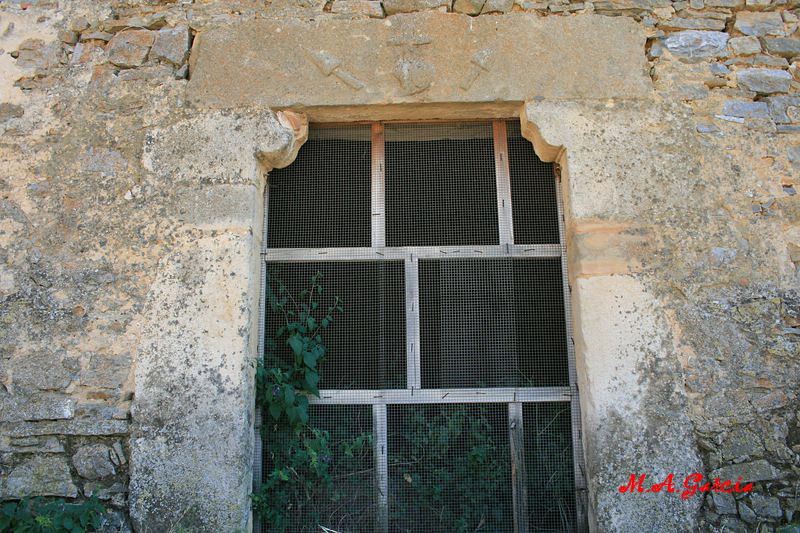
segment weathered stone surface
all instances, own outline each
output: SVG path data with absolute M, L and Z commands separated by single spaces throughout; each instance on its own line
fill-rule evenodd
M 100 444 L 90 445 L 79 448 L 72 458 L 72 462 L 77 472 L 81 477 L 92 480 L 96 480 L 115 475 L 116 471 L 110 457 L 111 449 L 104 445 Z
M 173 28 L 164 28 L 156 32 L 153 44 L 150 50 L 150 58 L 153 59 L 166 61 L 176 66 L 180 66 L 185 62 L 189 55 L 189 50 L 191 38 L 189 27 L 184 25 Z
M 494 13 L 506 13 L 510 12 L 514 4 L 514 0 L 486 0 L 481 11 L 481 14 Z
M 724 53 L 728 42 L 728 34 L 723 32 L 701 31 L 689 30 L 675 33 L 667 37 L 664 41 L 664 46 L 673 54 L 677 56 L 692 59 L 700 59 L 712 57 L 717 57 Z
M 108 60 L 113 64 L 119 67 L 126 68 L 130 68 L 140 66 L 146 61 L 150 48 L 153 44 L 154 40 L 154 33 L 147 30 L 126 30 L 115 35 L 109 42 L 107 46 Z
M 764 38 L 763 40 L 765 49 L 768 53 L 780 56 L 791 60 L 800 55 L 800 39 L 794 38 Z
M 83 435 L 88 436 L 121 435 L 127 434 L 129 430 L 129 425 L 127 421 L 123 420 L 79 419 L 72 419 L 63 421 L 27 422 L 5 424 L 0 429 L 7 435 L 11 437 L 18 437 L 44 435 Z
M 391 15 L 399 13 L 409 13 L 413 12 L 437 9 L 448 9 L 451 5 L 451 0 L 383 0 L 383 6 L 387 15 Z
M 75 371 L 69 363 L 64 361 L 62 353 L 43 350 L 12 359 L 9 364 L 14 384 L 27 388 L 43 390 L 62 390 L 68 386 L 75 375 Z M 46 372 L 41 370 L 46 367 Z
M 758 460 L 756 461 L 724 466 L 712 472 L 710 477 L 736 481 L 739 477 L 745 482 L 752 482 L 776 479 L 781 475 L 778 470 L 765 460 Z
M 776 57 L 763 54 L 758 54 L 758 55 L 747 57 L 736 57 L 725 61 L 726 65 L 756 66 L 760 66 L 782 68 L 788 66 L 787 60 L 781 57 Z
M 753 493 L 750 497 L 753 510 L 759 516 L 771 519 L 777 519 L 783 517 L 783 512 L 781 508 L 779 500 L 775 497 L 762 495 L 763 494 Z
M 5 122 L 11 119 L 16 118 L 21 118 L 24 114 L 24 108 L 21 106 L 4 102 L 0 104 L 0 123 Z
M 683 18 L 678 17 L 657 23 L 659 28 L 676 30 L 709 30 L 720 31 L 725 29 L 725 21 L 712 18 Z
M 55 396 L 29 396 L 8 394 L 0 388 L 0 422 L 11 422 L 68 419 L 73 417 L 75 404 L 73 399 Z
M 255 345 L 250 333 L 258 291 L 259 217 L 264 166 L 290 163 L 289 155 L 296 154 L 305 132 L 301 117 L 295 114 L 251 113 L 244 115 L 219 112 L 201 114 L 182 122 L 147 132 L 145 143 L 143 167 L 175 184 L 184 184 L 186 197 L 194 197 L 198 209 L 193 209 L 192 224 L 212 229 L 204 237 L 181 240 L 161 261 L 145 307 L 141 338 L 147 339 L 137 357 L 133 437 L 130 442 L 130 509 L 136 529 L 167 530 L 178 521 L 192 531 L 233 531 L 246 528 L 250 511 L 247 496 L 251 488 L 252 420 L 245 406 L 253 404 L 251 366 Z M 197 183 L 223 184 L 223 193 L 212 198 L 223 199 L 226 191 L 237 188 L 243 193 L 226 202 L 209 200 L 194 188 Z M 216 302 L 214 313 L 208 312 L 207 298 L 213 294 Z M 228 134 L 237 130 L 236 140 Z
M 90 357 L 88 364 L 80 373 L 80 385 L 104 388 L 119 388 L 127 379 L 131 364 L 131 357 L 126 355 L 110 357 L 107 355 L 93 353 Z
M 465 14 L 470 15 L 476 15 L 480 13 L 486 0 L 455 0 L 453 8 L 456 12 Z
M 745 35 L 762 37 L 765 36 L 781 36 L 785 35 L 784 25 L 780 14 L 773 12 L 743 12 L 737 13 L 734 28 Z
M 0 497 L 16 499 L 31 495 L 37 495 L 58 496 L 72 498 L 76 497 L 78 493 L 77 489 L 72 480 L 66 458 L 60 455 L 44 455 L 42 456 L 32 456 L 11 470 L 6 476 L 0 477 Z
M 748 118 L 768 118 L 769 114 L 767 104 L 762 102 L 727 101 L 724 105 L 722 113 L 729 116 Z
M 234 27 L 207 31 L 196 38 L 191 60 L 192 72 L 188 90 L 193 102 L 220 107 L 253 104 L 302 107 L 320 105 L 398 103 L 422 100 L 430 102 L 488 101 L 492 102 L 519 101 L 536 96 L 573 97 L 591 93 L 594 97 L 642 97 L 650 91 L 642 54 L 644 36 L 627 19 L 587 16 L 567 20 L 559 17 L 541 18 L 525 14 L 472 18 L 462 15 L 425 13 L 393 17 L 391 27 L 378 20 L 322 21 L 312 24 L 299 21 L 253 21 Z M 480 72 L 472 84 L 463 84 L 475 68 L 470 58 L 481 50 L 501 50 L 513 43 L 515 52 Z M 418 64 L 431 74 L 428 85 L 414 83 L 412 92 L 401 75 L 403 62 Z M 297 42 L 315 42 L 315 49 L 340 62 L 328 72 L 315 68 L 316 56 L 293 45 Z M 341 71 L 362 82 L 363 88 L 344 83 L 336 74 Z M 552 50 L 562 61 L 542 62 L 537 59 Z M 248 54 L 254 42 L 261 43 L 259 55 Z M 497 91 L 498 80 L 502 80 L 503 91 Z M 405 52 L 408 48 L 414 50 L 413 58 Z
M 737 71 L 736 74 L 737 81 L 741 87 L 762 94 L 770 94 L 782 92 L 788 92 L 791 84 L 791 76 L 788 72 L 780 70 L 774 70 L 759 68 L 750 68 Z
M 734 9 L 743 7 L 745 4 L 745 0 L 704 0 L 704 6 L 710 7 L 729 8 Z
M 719 492 L 711 492 L 712 498 L 717 513 L 722 514 L 736 514 L 737 512 L 736 502 L 734 498 L 731 494 Z
M 739 55 L 752 55 L 761 52 L 761 45 L 757 37 L 751 36 L 746 36 L 744 37 L 739 37 L 731 38 L 728 44 L 732 52 Z
M 366 0 L 335 0 L 332 6 L 332 12 L 336 14 L 356 16 L 363 16 L 375 18 L 382 18 L 384 15 L 382 4 L 380 1 Z

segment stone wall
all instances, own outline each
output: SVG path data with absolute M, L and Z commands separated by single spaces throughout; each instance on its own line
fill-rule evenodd
M 118 512 L 107 530 L 243 530 L 248 527 L 247 494 L 251 472 L 252 378 L 263 172 L 289 163 L 303 138 L 296 120 L 275 114 L 269 106 L 305 110 L 312 119 L 519 115 L 540 156 L 559 162 L 568 210 L 569 246 L 592 519 L 596 531 L 676 530 L 743 531 L 800 521 L 800 403 L 800 274 L 800 67 L 799 5 L 793 0 L 621 0 L 578 2 L 448 0 L 102 1 L 12 1 L 0 2 L 0 381 L 0 496 L 13 499 L 28 493 L 80 498 L 96 494 Z M 685 475 L 694 472 L 756 481 L 755 494 L 731 496 L 622 495 L 616 490 L 633 473 Z M 358 48 L 310 58 L 276 30 L 297 27 L 381 34 L 390 50 L 376 68 L 356 63 Z M 499 34 L 494 58 L 452 47 L 450 57 L 466 66 L 451 72 L 438 61 L 452 25 Z M 394 56 L 391 31 L 407 31 L 413 58 Z M 522 46 L 537 48 L 521 62 L 519 76 L 502 68 Z M 240 67 L 251 65 L 282 83 L 264 86 Z M 299 57 L 291 71 L 274 70 L 276 62 Z M 412 42 L 423 28 L 434 44 Z M 382 77 L 371 83 L 364 72 L 372 69 Z

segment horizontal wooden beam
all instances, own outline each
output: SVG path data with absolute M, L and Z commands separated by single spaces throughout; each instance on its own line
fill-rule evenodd
M 263 254 L 266 261 L 285 262 L 332 261 L 362 261 L 385 260 L 428 259 L 468 258 L 473 259 L 510 257 L 514 258 L 545 257 L 561 257 L 563 252 L 561 244 L 527 245 L 509 245 L 401 247 L 388 247 L 372 248 L 368 247 L 348 248 L 270 248 Z
M 400 389 L 378 390 L 321 390 L 319 398 L 309 397 L 310 404 L 349 405 L 405 404 L 444 403 L 492 403 L 567 402 L 572 399 L 569 387 L 532 387 L 528 388 L 492 388 L 478 389 L 474 388 L 444 389 Z

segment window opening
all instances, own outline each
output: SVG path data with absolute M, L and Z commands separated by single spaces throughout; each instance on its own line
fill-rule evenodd
M 580 418 L 567 284 L 562 201 L 553 164 L 540 161 L 514 121 L 496 120 L 480 122 L 411 124 L 387 123 L 311 128 L 309 139 L 291 166 L 268 174 L 262 271 L 265 286 L 281 282 L 291 294 L 302 289 L 314 272 L 323 272 L 324 298 L 341 297 L 344 310 L 325 334 L 326 355 L 321 367 L 320 398 L 311 397 L 311 423 L 327 432 L 332 443 L 349 443 L 363 436 L 369 446 L 331 448 L 329 469 L 338 486 L 335 494 L 318 489 L 296 505 L 289 531 L 395 531 L 586 531 L 584 470 L 580 442 Z M 292 357 L 288 346 L 269 345 L 281 320 L 262 303 L 260 353 L 282 360 Z M 257 436 L 256 480 L 275 458 Z M 260 531 L 271 531 L 270 524 L 262 523 Z M 271 446 L 279 448 L 280 435 Z

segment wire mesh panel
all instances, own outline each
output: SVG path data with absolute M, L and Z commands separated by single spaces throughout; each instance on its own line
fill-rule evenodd
M 585 530 L 580 491 L 584 488 L 578 426 L 580 415 L 569 327 L 561 199 L 552 165 L 538 160 L 515 120 L 451 124 L 385 124 L 311 129 L 310 138 L 293 165 L 269 175 L 265 291 L 270 305 L 265 306 L 262 343 L 266 369 L 279 376 L 317 365 L 319 383 L 302 391 L 312 408 L 310 420 L 299 425 L 302 434 L 288 434 L 267 414 L 265 421 L 262 482 L 276 499 L 265 509 L 285 511 L 260 516 L 262 531 L 407 532 L 561 532 Z M 299 316 L 304 340 L 292 346 L 289 328 L 297 326 Z M 279 386 L 269 405 L 292 395 Z
M 322 526 L 334 531 L 358 533 L 373 532 L 377 492 L 374 479 L 372 411 L 370 406 L 311 406 L 309 428 L 299 438 L 271 424 L 268 415 L 265 416 L 265 483 L 270 485 L 269 497 L 274 498 L 273 505 L 285 511 L 262 523 L 262 532 L 281 531 L 296 533 L 320 533 Z
M 294 163 L 285 168 L 271 171 L 268 178 L 268 248 L 302 248 L 370 245 L 370 126 L 352 126 L 333 128 L 312 128 L 307 141 L 301 148 Z
M 491 123 L 400 125 L 385 125 L 386 191 L 386 242 L 388 246 L 494 244 L 499 243 L 493 148 Z
M 403 263 L 396 261 L 360 262 L 268 263 L 268 281 L 271 298 L 287 299 L 288 312 L 299 311 L 312 299 L 319 303 L 319 309 L 328 309 L 338 300 L 342 310 L 333 312 L 333 321 L 324 331 L 319 327 L 326 349 L 324 360 L 319 365 L 320 389 L 404 388 L 406 376 L 405 350 L 405 316 Z M 294 355 L 287 343 L 289 335 L 281 329 L 293 318 L 270 309 L 266 322 L 267 340 L 266 356 L 287 364 Z M 302 293 L 311 287 L 311 278 L 318 272 L 323 275 L 318 280 L 323 292 L 314 295 Z M 318 313 L 316 320 L 324 315 Z
M 511 531 L 513 527 L 511 500 L 511 471 L 509 453 L 506 406 L 493 404 L 388 406 L 389 530 L 396 533 L 419 532 L 436 532 Z
M 542 244 L 559 243 L 559 232 L 558 213 L 556 201 L 556 182 L 554 176 L 553 164 L 542 162 L 534 152 L 532 144 L 521 135 L 519 121 L 507 121 L 509 165 L 513 211 L 514 242 L 518 244 Z
M 420 260 L 420 312 L 422 384 L 423 388 L 556 386 L 569 385 L 560 263 L 558 258 L 546 259 L 460 259 Z
M 572 433 L 569 402 L 527 404 L 523 406 L 524 444 L 524 453 L 526 465 L 528 490 L 529 531 L 534 532 L 553 532 L 566 533 L 576 531 L 575 498 Z

